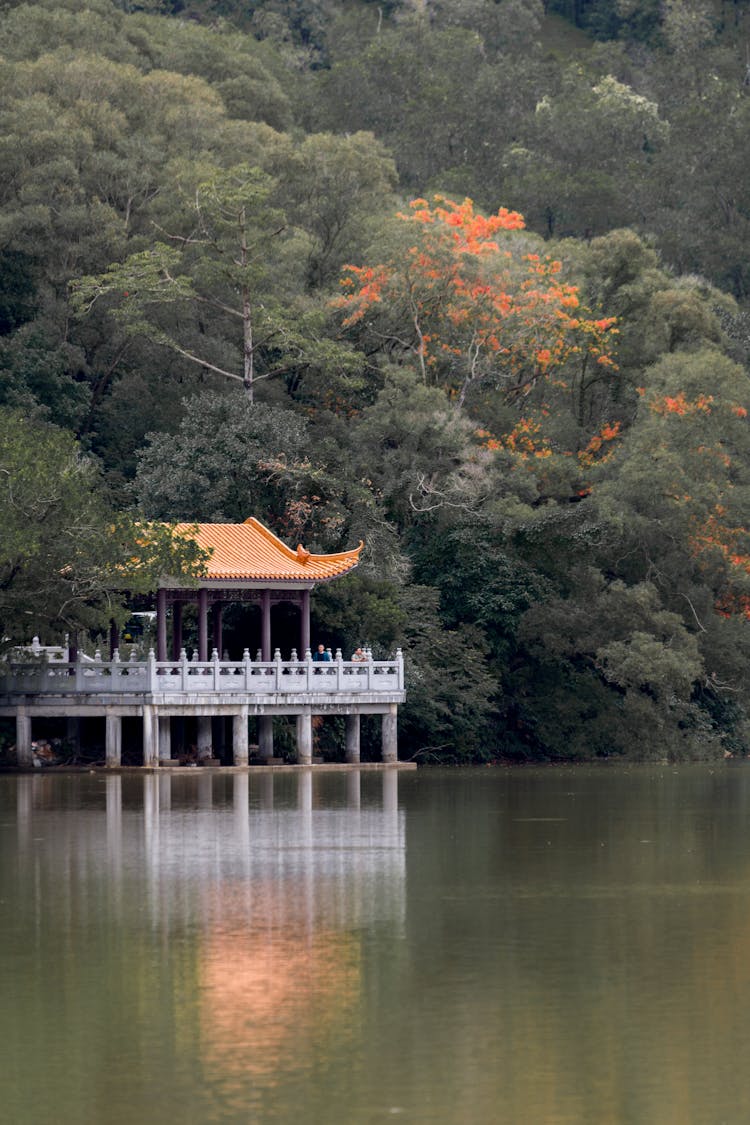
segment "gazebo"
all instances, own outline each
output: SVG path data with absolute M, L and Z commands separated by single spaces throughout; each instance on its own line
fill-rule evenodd
M 382 716 L 382 763 L 397 764 L 397 708 L 405 700 L 403 660 L 400 651 L 389 660 L 346 661 L 339 650 L 326 664 L 314 663 L 310 649 L 310 594 L 315 585 L 344 576 L 357 566 L 362 546 L 337 554 L 315 554 L 300 546 L 292 550 L 254 517 L 241 524 L 181 524 L 177 528 L 210 552 L 205 572 L 191 588 L 178 578 L 163 577 L 156 592 L 157 645 L 145 658 L 122 660 L 115 635 L 108 661 L 98 653 L 82 662 L 71 653 L 67 661 L 39 659 L 13 660 L 0 685 L 0 716 L 15 716 L 19 766 L 32 765 L 32 725 L 35 718 L 104 718 L 107 767 L 121 765 L 122 721 L 141 720 L 144 767 L 173 766 L 173 721 L 192 720 L 197 732 L 197 759 L 212 760 L 213 720 L 231 720 L 232 765 L 242 767 L 249 763 L 249 719 L 256 721 L 259 764 L 273 765 L 273 718 L 283 716 L 296 718 L 297 764 L 312 763 L 312 716 L 339 715 L 345 718 L 346 762 L 360 763 L 360 715 Z M 241 656 L 231 661 L 222 651 L 222 607 L 233 602 L 256 604 L 260 611 L 260 646 L 253 659 L 248 638 Z M 298 611 L 298 648 L 286 660 L 274 643 L 272 607 L 289 602 Z M 189 657 L 182 642 L 183 608 L 191 603 L 197 607 L 197 644 Z M 213 644 L 209 654 L 209 617 Z
M 222 655 L 222 607 L 229 603 L 255 604 L 260 606 L 261 623 L 259 651 L 261 660 L 270 661 L 274 651 L 271 623 L 271 607 L 283 603 L 293 604 L 299 611 L 298 653 L 302 658 L 310 648 L 310 592 L 316 584 L 331 581 L 351 572 L 358 564 L 362 543 L 355 549 L 335 554 L 314 554 L 299 544 L 294 551 L 258 520 L 251 517 L 241 524 L 178 524 L 177 532 L 192 538 L 210 554 L 206 574 L 199 579 L 196 587 L 187 588 L 177 580 L 165 578 L 160 583 L 156 598 L 157 628 L 157 659 L 163 661 L 168 659 L 168 613 L 171 608 L 173 660 L 179 659 L 182 648 L 182 611 L 185 604 L 197 604 L 198 626 L 197 655 L 202 662 L 209 659 L 209 610 L 211 618 L 213 650 Z

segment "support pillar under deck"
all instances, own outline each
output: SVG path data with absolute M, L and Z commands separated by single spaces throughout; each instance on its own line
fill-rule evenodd
M 398 758 L 397 750 L 398 746 L 397 739 L 397 704 L 389 704 L 389 712 L 383 714 L 382 719 L 382 747 L 381 756 L 383 762 L 396 762 Z
M 32 749 L 32 725 L 31 718 L 26 712 L 25 707 L 19 706 L 16 713 L 16 747 L 17 763 L 19 767 L 29 767 L 33 766 Z
M 312 717 L 309 711 L 296 716 L 296 725 L 297 763 L 301 765 L 307 765 L 311 764 L 312 758 Z
M 232 728 L 233 740 L 233 765 L 238 766 L 247 766 L 249 757 L 248 730 L 248 709 L 245 705 L 239 713 L 234 715 Z
M 160 762 L 169 762 L 172 756 L 171 745 L 171 718 L 168 716 L 159 716 L 158 721 L 158 754 Z
M 360 762 L 360 718 L 359 714 L 347 714 L 345 717 L 345 748 L 346 762 L 355 764 Z
M 148 704 L 143 704 L 143 766 L 156 766 L 158 762 L 158 727 L 155 706 Z
M 106 766 L 110 768 L 121 766 L 122 757 L 122 724 L 121 717 L 108 711 L 105 715 L 105 758 Z

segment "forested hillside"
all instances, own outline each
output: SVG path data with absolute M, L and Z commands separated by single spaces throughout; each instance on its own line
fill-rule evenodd
M 85 512 L 89 531 L 143 519 L 233 521 L 256 515 L 288 541 L 328 552 L 367 543 L 357 575 L 316 593 L 314 636 L 345 648 L 367 641 L 376 654 L 405 649 L 409 694 L 401 725 L 402 753 L 428 760 L 709 757 L 750 752 L 750 375 L 750 154 L 750 3 L 688 0 L 473 0 L 269 0 L 265 3 L 47 0 L 0 4 L 0 464 L 4 534 L 0 539 L 0 630 L 6 637 L 104 626 L 117 598 L 81 579 L 72 598 L 39 582 L 73 510 Z M 152 550 L 151 567 L 175 548 L 167 541 Z

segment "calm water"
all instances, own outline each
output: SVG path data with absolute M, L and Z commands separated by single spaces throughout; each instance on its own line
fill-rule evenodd
M 398 1120 L 443 1125 L 604 1123 L 742 1125 L 750 1121 L 750 765 L 721 767 L 438 771 L 380 774 L 0 777 L 0 1120 L 14 1125 L 249 1122 L 297 1122 L 342 1125 Z

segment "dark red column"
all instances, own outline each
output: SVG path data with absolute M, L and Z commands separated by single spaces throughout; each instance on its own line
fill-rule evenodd
M 263 661 L 271 661 L 271 619 L 270 590 L 263 590 L 261 598 L 262 629 L 261 632 L 261 651 Z
M 222 605 L 219 603 L 215 603 L 212 608 L 213 645 L 213 647 L 218 653 L 220 660 L 222 656 L 222 643 L 223 639 L 222 628 Z
M 198 604 L 198 655 L 199 661 L 204 661 L 208 660 L 208 591 L 204 588 L 199 589 Z
M 179 660 L 182 647 L 182 604 L 179 602 L 174 602 L 172 607 L 173 619 L 172 648 L 173 660 Z
M 310 590 L 303 590 L 301 595 L 300 614 L 300 650 L 299 655 L 302 660 L 307 650 L 310 649 Z
M 167 660 L 167 633 L 166 610 L 166 590 L 160 587 L 157 591 L 156 603 L 157 625 L 157 660 L 161 662 Z

